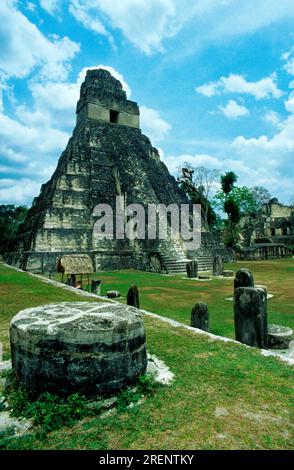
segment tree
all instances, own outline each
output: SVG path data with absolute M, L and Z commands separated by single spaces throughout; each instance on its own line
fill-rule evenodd
M 20 224 L 24 222 L 28 209 L 28 208 L 24 206 L 20 206 L 16 207 L 13 205 L 0 205 L 0 231 L 1 235 L 0 242 L 0 252 L 5 252 L 13 250 L 13 243 Z
M 237 226 L 240 221 L 242 213 L 245 205 L 249 206 L 252 205 L 253 200 L 250 191 L 245 187 L 237 187 L 233 185 L 237 181 L 238 177 L 234 172 L 230 171 L 221 176 L 220 180 L 221 184 L 221 190 L 217 192 L 214 198 L 214 202 L 215 206 L 225 212 L 228 218 L 227 223 L 230 235 L 226 242 L 227 246 L 233 246 L 236 244 L 237 232 Z
M 228 195 L 232 190 L 234 186 L 234 183 L 237 181 L 238 177 L 234 172 L 230 171 L 221 176 L 221 186 L 223 191 L 225 195 Z
M 202 166 L 200 167 L 193 167 L 188 163 L 184 163 L 185 167 L 178 169 L 178 178 L 177 180 L 179 185 L 185 192 L 193 204 L 201 204 L 203 217 L 205 225 L 211 228 L 216 224 L 217 217 L 209 200 L 210 195 L 213 185 L 217 180 L 219 176 L 218 170 L 214 170 L 208 169 Z
M 272 197 L 271 193 L 265 188 L 262 186 L 256 186 L 249 189 L 251 189 L 251 190 L 254 201 L 255 201 L 256 211 L 259 212 L 264 204 L 268 203 Z

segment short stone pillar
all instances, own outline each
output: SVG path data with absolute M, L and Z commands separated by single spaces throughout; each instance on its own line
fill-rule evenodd
M 91 283 L 91 291 L 93 294 L 100 295 L 101 291 L 101 280 L 92 280 Z
M 197 261 L 193 260 L 191 261 L 189 261 L 186 265 L 187 278 L 197 278 L 198 276 L 198 265 Z
M 146 342 L 143 316 L 140 311 L 122 304 L 87 302 L 65 302 L 27 309 L 20 312 L 11 321 L 10 333 L 12 364 L 14 370 L 27 390 L 36 395 L 47 391 L 65 396 L 77 392 L 86 395 L 96 395 L 112 392 L 135 382 L 137 378 L 146 371 L 147 363 Z
M 136 285 L 132 285 L 134 286 L 131 286 L 127 294 L 127 305 L 129 305 L 135 307 L 139 309 L 140 308 L 139 297 L 139 293 L 138 289 Z
M 209 316 L 208 307 L 206 303 L 201 302 L 197 303 L 196 303 L 192 310 L 191 315 L 191 326 L 202 330 L 207 331 L 209 330 Z
M 253 287 L 239 287 L 235 289 L 234 298 L 234 310 L 235 332 L 236 340 L 248 345 L 260 348 L 267 348 L 268 342 L 267 308 L 267 293 L 265 289 Z
M 110 290 L 112 291 L 107 291 L 107 297 L 113 299 L 113 298 L 117 298 L 121 297 L 121 293 L 120 292 L 115 290 Z
M 240 287 L 254 287 L 254 280 L 253 275 L 249 269 L 243 268 L 239 270 L 238 270 L 235 276 L 234 283 L 234 289 L 236 289 Z
M 223 273 L 223 260 L 222 256 L 218 255 L 217 254 L 214 258 L 213 263 L 213 276 L 221 276 Z
M 271 349 L 288 349 L 289 347 L 290 342 L 293 341 L 293 331 L 291 328 L 283 326 L 272 324 L 268 326 L 268 347 Z

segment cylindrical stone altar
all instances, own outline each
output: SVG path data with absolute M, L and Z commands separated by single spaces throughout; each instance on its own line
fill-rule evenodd
M 76 392 L 87 395 L 95 395 L 111 392 L 136 381 L 137 377 L 145 372 L 147 365 L 147 358 L 143 317 L 140 311 L 130 306 L 107 303 L 81 302 L 65 302 L 27 309 L 18 313 L 11 321 L 10 336 L 13 367 L 26 389 L 35 394 L 45 391 L 66 395 Z

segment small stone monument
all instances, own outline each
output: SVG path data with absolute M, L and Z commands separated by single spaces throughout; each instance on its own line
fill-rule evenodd
M 140 308 L 139 299 L 139 293 L 138 289 L 136 285 L 132 285 L 134 286 L 131 286 L 127 294 L 127 305 L 129 305 L 135 307 L 139 309 Z
M 202 330 L 207 331 L 209 330 L 209 316 L 208 307 L 206 303 L 201 302 L 197 303 L 196 303 L 192 310 L 191 315 L 191 326 Z
M 234 309 L 235 331 L 236 340 L 248 345 L 260 348 L 267 348 L 268 340 L 267 311 L 267 293 L 265 289 L 253 287 L 239 287 L 235 289 L 234 300 Z
M 213 263 L 213 276 L 221 276 L 223 273 L 223 261 L 222 256 L 218 255 L 217 254 L 214 258 Z
M 236 289 L 240 287 L 254 287 L 254 280 L 253 275 L 249 269 L 243 268 L 239 270 L 238 270 L 235 276 L 234 283 L 234 289 Z
M 27 390 L 36 395 L 46 391 L 59 394 L 63 396 L 77 392 L 86 395 L 93 395 L 109 393 L 136 381 L 137 377 L 145 372 L 147 364 L 147 358 L 143 317 L 140 311 L 122 304 L 87 302 L 65 302 L 26 309 L 17 314 L 11 321 L 10 336 L 13 368 Z
M 107 297 L 110 298 L 117 298 L 121 297 L 121 293 L 120 292 L 115 290 L 110 290 L 112 291 L 107 291 Z
M 101 291 L 101 280 L 92 280 L 91 283 L 91 292 L 97 295 L 100 295 Z
M 290 342 L 293 341 L 293 331 L 291 328 L 279 325 L 276 325 L 272 324 L 268 326 L 268 347 L 272 349 L 288 349 L 289 347 Z
M 189 261 L 186 265 L 187 278 L 197 278 L 198 276 L 198 265 L 197 261 L 193 260 L 191 261 Z

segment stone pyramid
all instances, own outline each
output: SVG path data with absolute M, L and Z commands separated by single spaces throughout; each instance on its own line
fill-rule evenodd
M 186 196 L 179 188 L 174 178 L 170 175 L 166 166 L 160 159 L 158 151 L 141 131 L 139 121 L 139 108 L 136 102 L 128 100 L 120 82 L 104 69 L 87 70 L 87 75 L 81 87 L 80 96 L 76 109 L 77 119 L 73 134 L 60 158 L 56 169 L 50 180 L 42 186 L 39 196 L 35 198 L 26 219 L 19 232 L 16 247 L 16 252 L 10 255 L 10 263 L 25 269 L 36 272 L 55 271 L 58 258 L 64 254 L 88 253 L 94 262 L 95 269 L 135 268 L 159 271 L 168 270 L 164 263 L 164 259 L 177 263 L 182 262 L 181 271 L 187 254 L 182 250 L 181 243 L 172 237 L 163 244 L 157 241 L 134 240 L 96 240 L 93 236 L 93 209 L 99 203 L 106 203 L 114 207 L 116 196 L 123 195 L 128 203 L 139 203 L 145 206 L 150 203 L 179 204 L 188 203 Z

